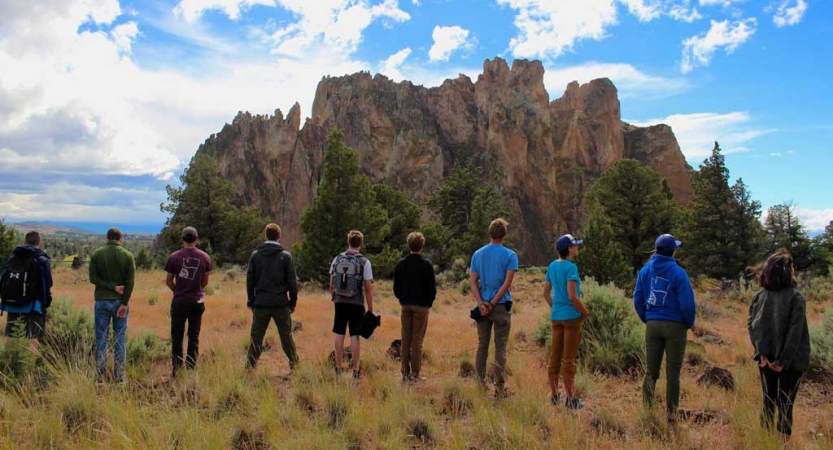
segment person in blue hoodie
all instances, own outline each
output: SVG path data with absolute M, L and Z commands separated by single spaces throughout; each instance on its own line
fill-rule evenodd
M 39 275 L 35 299 L 22 305 L 13 305 L 3 302 L 0 310 L 5 311 L 8 315 L 4 336 L 13 337 L 22 329 L 27 339 L 35 339 L 32 344 L 35 348 L 39 339 L 43 337 L 45 331 L 47 316 L 47 310 L 51 304 L 52 300 L 51 288 L 53 284 L 52 278 L 50 257 L 42 249 L 42 237 L 37 231 L 30 231 L 25 236 L 24 244 L 19 245 L 13 250 L 13 254 L 5 263 L 0 271 L 0 280 L 8 270 L 14 258 L 24 259 L 35 258 L 36 270 Z
M 696 311 L 695 299 L 688 275 L 683 268 L 678 266 L 674 256 L 681 242 L 668 233 L 657 237 L 655 244 L 656 250 L 650 261 L 640 270 L 634 292 L 633 304 L 639 317 L 646 326 L 645 336 L 647 369 L 643 384 L 643 401 L 647 407 L 653 407 L 655 386 L 660 374 L 660 370 L 664 352 L 666 356 L 666 411 L 669 424 L 676 423 L 680 391 L 680 374 L 684 358 L 687 339 L 687 331 L 694 326 Z

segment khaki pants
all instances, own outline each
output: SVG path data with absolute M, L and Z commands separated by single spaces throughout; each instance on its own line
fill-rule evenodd
M 481 383 L 485 383 L 487 359 L 492 331 L 494 326 L 495 342 L 494 373 L 496 386 L 500 389 L 504 389 L 506 365 L 507 359 L 506 355 L 511 326 L 511 316 L 505 304 L 498 304 L 489 314 L 477 322 L 478 342 L 475 367 L 478 378 Z
M 428 319 L 430 308 L 421 306 L 409 305 L 402 305 L 401 315 L 402 335 L 401 359 L 402 367 L 402 374 L 406 377 L 411 376 L 418 377 L 420 373 L 424 337 L 427 331 Z
M 576 360 L 580 344 L 583 326 L 583 318 L 578 318 L 573 320 L 561 321 L 552 321 L 551 326 L 552 336 L 550 357 L 548 367 L 548 375 L 551 377 L 557 377 L 561 372 L 574 375 L 576 372 Z

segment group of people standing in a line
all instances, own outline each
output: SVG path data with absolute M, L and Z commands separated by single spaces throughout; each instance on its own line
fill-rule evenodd
M 810 348 L 804 298 L 795 287 L 793 261 L 788 251 L 776 251 L 758 269 L 757 280 L 762 289 L 754 296 L 749 312 L 748 329 L 759 371 L 763 397 L 762 424 L 787 436 L 791 433 L 793 405 L 803 373 L 808 369 Z M 646 372 L 642 388 L 644 404 L 652 408 L 663 356 L 666 360 L 666 412 L 669 423 L 677 422 L 681 372 L 689 330 L 694 326 L 696 311 L 694 294 L 687 274 L 674 257 L 681 242 L 667 233 L 656 238 L 654 254 L 638 274 L 632 302 L 637 315 L 645 324 Z M 489 226 L 490 243 L 477 250 L 471 257 L 470 286 L 476 304 L 471 313 L 477 327 L 476 376 L 481 386 L 486 387 L 488 350 L 494 333 L 493 379 L 496 399 L 510 395 L 506 387 L 507 347 L 510 335 L 513 299 L 510 286 L 519 267 L 517 254 L 503 245 L 508 232 L 506 220 L 496 218 Z M 585 407 L 575 387 L 576 364 L 583 325 L 590 313 L 581 300 L 581 279 L 575 262 L 582 240 L 567 234 L 558 238 L 554 246 L 559 256 L 547 267 L 542 294 L 550 309 L 552 343 L 548 366 L 549 400 L 554 406 L 562 402 L 558 381 L 564 381 L 564 405 L 573 411 Z M 291 255 L 280 244 L 281 228 L 272 222 L 265 227 L 265 240 L 251 254 L 246 277 L 247 306 L 252 312 L 251 338 L 245 367 L 254 370 L 261 355 L 264 336 L 270 323 L 274 321 L 291 370 L 297 366 L 299 359 L 292 336 L 292 318 L 298 302 L 298 284 Z M 107 231 L 107 243 L 92 254 L 89 266 L 89 281 L 95 285 L 95 358 L 98 382 L 125 383 L 126 333 L 130 299 L 134 287 L 135 259 L 122 245 L 123 235 L 116 227 Z M 335 257 L 330 266 L 329 291 L 335 306 L 333 323 L 335 372 L 352 371 L 352 378 L 360 378 L 360 336 L 368 315 L 373 316 L 372 265 L 361 252 L 364 237 L 360 231 L 349 231 L 346 250 Z M 181 233 L 182 247 L 170 255 L 165 265 L 166 284 L 172 292 L 171 315 L 172 371 L 174 377 L 184 367 L 196 367 L 205 291 L 213 267 L 209 255 L 197 248 L 198 232 L 187 226 Z M 1 310 L 8 312 L 6 336 L 21 332 L 30 339 L 44 336 L 50 303 L 52 282 L 49 256 L 43 252 L 41 234 L 32 230 L 4 264 L 0 276 Z M 421 255 L 426 238 L 417 231 L 407 235 L 408 254 L 394 266 L 393 291 L 401 306 L 401 373 L 404 381 L 421 381 L 422 354 L 429 314 L 437 293 L 433 263 Z M 114 339 L 113 377 L 107 377 L 109 329 L 112 324 Z M 343 368 L 343 349 L 349 329 L 352 367 Z M 188 349 L 182 352 L 187 325 Z

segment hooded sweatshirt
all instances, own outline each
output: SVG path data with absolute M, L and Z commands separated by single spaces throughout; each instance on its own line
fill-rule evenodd
M 676 260 L 672 257 L 655 254 L 650 262 L 643 267 L 640 271 L 635 288 L 633 301 L 635 310 L 643 322 L 651 320 L 661 320 L 684 323 L 689 329 L 695 324 L 696 308 L 694 294 L 687 274 L 684 269 L 678 266 Z
M 53 282 L 51 272 L 51 261 L 49 256 L 41 249 L 31 245 L 23 244 L 17 246 L 13 251 L 13 255 L 17 257 L 24 257 L 28 258 L 32 256 L 36 257 L 41 280 L 38 298 L 31 305 L 27 305 L 15 307 L 7 305 L 3 305 L 3 310 L 7 312 L 18 313 L 37 313 L 41 314 L 51 305 L 52 299 L 51 289 Z M 7 261 L 0 272 L 0 277 L 7 269 L 10 261 Z
M 297 302 L 297 281 L 296 274 L 290 253 L 283 249 L 281 245 L 274 241 L 267 241 L 258 246 L 256 250 L 251 255 L 247 272 L 247 308 L 274 308 L 287 307 L 294 308 Z

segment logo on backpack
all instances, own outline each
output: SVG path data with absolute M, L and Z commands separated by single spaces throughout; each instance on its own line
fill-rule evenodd
M 7 269 L 0 280 L 0 298 L 3 304 L 13 306 L 24 306 L 38 298 L 39 294 L 38 288 L 40 279 L 38 271 L 37 258 L 35 255 L 27 256 L 20 256 L 16 255 L 9 259 Z
M 364 257 L 358 253 L 342 253 L 336 259 L 334 263 L 334 290 L 337 295 L 345 300 L 359 296 L 363 293 L 363 273 Z

